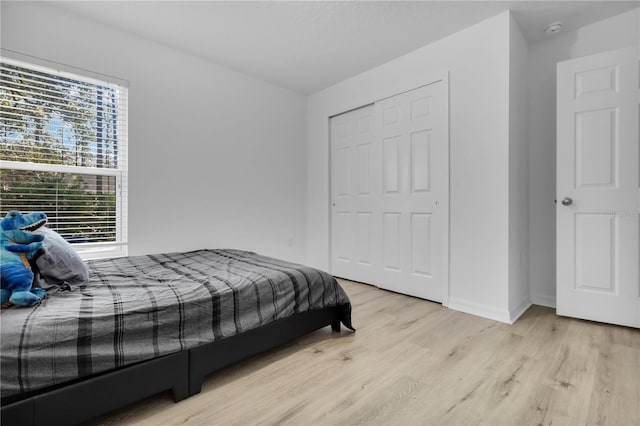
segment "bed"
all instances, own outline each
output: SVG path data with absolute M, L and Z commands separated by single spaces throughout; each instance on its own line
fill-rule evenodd
M 193 252 L 138 256 L 88 261 L 89 283 L 71 291 L 56 291 L 34 308 L 9 308 L 1 311 L 1 360 L 2 424 L 67 424 L 78 423 L 159 392 L 170 390 L 176 402 L 199 392 L 205 376 L 221 368 L 326 326 L 340 332 L 340 323 L 352 330 L 350 302 L 346 294 L 334 278 L 323 271 L 239 250 L 199 250 Z

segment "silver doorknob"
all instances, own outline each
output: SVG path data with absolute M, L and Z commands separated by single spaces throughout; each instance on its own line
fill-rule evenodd
M 569 197 L 565 197 L 561 202 L 564 206 L 568 206 L 572 204 L 573 202 L 573 200 Z

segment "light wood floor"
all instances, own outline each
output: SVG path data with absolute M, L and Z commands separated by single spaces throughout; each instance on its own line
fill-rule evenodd
M 557 317 L 552 309 L 533 306 L 513 326 L 446 309 L 437 304 L 380 290 L 370 286 L 341 281 L 354 306 L 353 318 L 357 333 L 332 333 L 328 326 L 289 345 L 256 357 L 208 377 L 201 393 L 176 404 L 167 392 L 99 419 L 94 424 L 203 425 L 291 424 L 296 425 L 365 424 L 394 425 L 585 425 L 640 425 L 640 330 Z

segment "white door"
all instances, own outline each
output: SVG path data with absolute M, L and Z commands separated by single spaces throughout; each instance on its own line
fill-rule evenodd
M 634 47 L 558 63 L 557 101 L 557 314 L 640 328 L 639 259 L 639 214 L 638 69 L 638 48 Z
M 375 243 L 377 239 L 373 205 L 376 174 L 373 165 L 373 114 L 374 106 L 371 105 L 330 118 L 331 159 L 331 184 L 332 200 L 331 229 L 332 273 L 337 276 L 361 282 L 374 283 L 378 275 Z
M 382 218 L 382 262 L 383 276 L 380 286 L 387 289 L 436 301 L 443 301 L 448 231 L 448 153 L 446 99 L 445 84 L 440 82 L 376 102 L 376 142 L 381 146 L 382 186 L 380 193 Z
M 379 101 L 373 105 L 331 119 L 332 164 L 332 271 L 335 275 L 376 285 L 382 288 L 439 302 L 444 301 L 448 279 L 448 138 L 447 89 L 445 80 Z

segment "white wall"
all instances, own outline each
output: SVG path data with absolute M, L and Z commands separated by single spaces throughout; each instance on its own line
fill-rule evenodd
M 529 134 L 529 209 L 530 289 L 533 303 L 548 306 L 555 306 L 556 288 L 555 212 L 556 184 L 555 176 L 556 172 L 556 62 L 638 44 L 640 39 L 640 22 L 638 8 L 622 14 L 581 28 L 575 31 L 557 35 L 547 40 L 530 45 L 528 62 Z
M 2 48 L 129 80 L 129 251 L 131 255 L 203 248 L 234 247 L 297 261 L 305 260 L 306 235 L 306 97 L 126 33 L 43 3 L 2 1 Z M 289 235 L 294 237 L 294 247 L 289 247 Z
M 508 198 L 509 156 L 509 32 L 510 14 L 506 12 L 310 96 L 308 106 L 308 263 L 327 270 L 329 266 L 329 213 L 328 116 L 434 81 L 431 77 L 449 72 L 450 86 L 450 286 L 449 307 L 507 321 L 511 315 L 508 310 L 509 214 Z
M 530 300 L 528 276 L 529 251 L 528 218 L 529 203 L 528 184 L 528 142 L 527 127 L 528 123 L 527 100 L 527 61 L 528 45 L 517 23 L 512 16 L 510 21 L 509 72 L 509 291 L 509 309 L 512 321 L 516 320 L 531 304 Z

